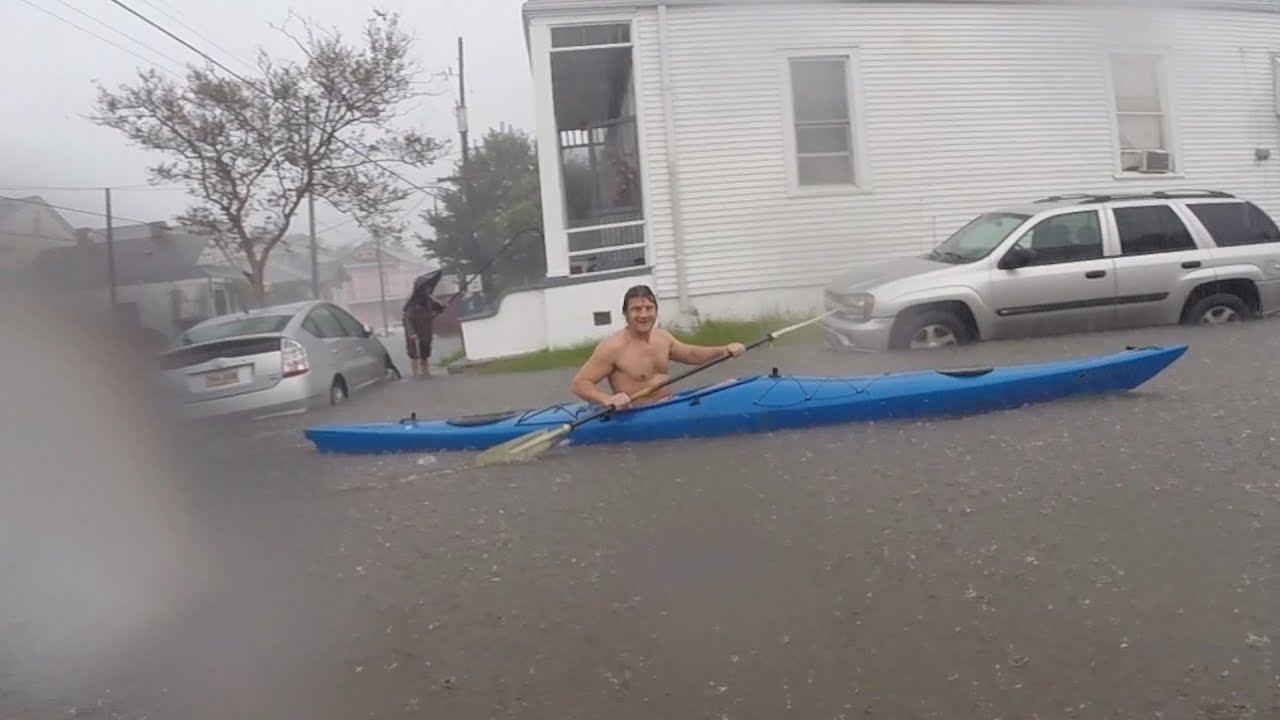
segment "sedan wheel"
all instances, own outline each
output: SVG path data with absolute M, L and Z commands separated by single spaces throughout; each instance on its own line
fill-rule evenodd
M 345 384 L 340 380 L 336 380 L 332 383 L 330 395 L 331 405 L 340 405 L 348 399 L 348 393 Z

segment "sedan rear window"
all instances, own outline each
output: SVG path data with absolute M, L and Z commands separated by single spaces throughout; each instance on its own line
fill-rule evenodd
M 181 336 L 181 344 L 188 345 L 241 336 L 282 332 L 293 316 L 287 315 L 264 315 L 262 316 L 249 316 L 193 328 Z

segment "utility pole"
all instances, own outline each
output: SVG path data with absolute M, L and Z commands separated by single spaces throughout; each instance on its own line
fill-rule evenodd
M 464 42 L 462 37 L 457 37 L 458 53 L 459 100 L 456 110 L 457 120 L 461 143 L 462 162 L 461 169 L 461 185 L 463 204 L 462 219 L 471 257 L 471 269 L 473 273 L 480 260 L 480 252 L 474 231 L 469 165 L 470 151 L 466 97 Z M 481 281 L 482 296 L 488 298 L 488 284 L 482 276 Z
M 113 323 L 118 319 L 117 302 L 117 280 L 114 251 L 113 222 L 111 188 L 107 187 L 105 192 L 106 243 L 109 294 L 110 318 Z
M 307 149 L 306 156 L 308 184 L 308 204 L 310 247 L 311 285 L 313 299 L 320 300 L 320 290 L 318 254 L 315 215 L 315 202 L 313 186 L 314 163 L 310 151 L 311 128 L 310 123 L 311 114 L 310 105 L 310 96 L 304 98 L 304 109 L 306 121 L 305 129 L 307 140 Z
M 384 336 L 389 336 L 389 330 L 388 315 L 386 305 L 386 292 L 383 268 L 382 249 L 382 236 L 380 232 L 375 232 L 374 235 L 376 259 L 380 291 L 380 306 L 384 331 Z

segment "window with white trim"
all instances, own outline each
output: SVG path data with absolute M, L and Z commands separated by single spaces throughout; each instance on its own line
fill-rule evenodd
M 850 96 L 850 58 L 846 56 L 797 56 L 788 60 L 794 154 L 790 160 L 796 184 L 803 188 L 829 186 L 856 186 L 859 180 L 856 168 L 852 100 Z
M 1158 54 L 1135 53 L 1113 53 L 1110 58 L 1110 67 L 1121 171 L 1131 173 L 1170 173 L 1175 171 L 1164 79 L 1163 58 Z

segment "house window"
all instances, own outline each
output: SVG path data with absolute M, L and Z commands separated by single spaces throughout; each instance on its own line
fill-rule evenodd
M 646 265 L 646 244 L 630 24 L 623 23 L 552 27 L 551 73 L 570 275 L 607 271 Z
M 1174 160 L 1169 135 L 1168 109 L 1164 91 L 1164 77 L 1162 59 L 1158 54 L 1112 54 L 1110 62 L 1121 171 L 1140 173 L 1168 173 L 1174 171 Z
M 850 89 L 850 59 L 846 56 L 811 56 L 789 58 L 789 75 L 794 146 L 793 167 L 796 184 L 802 187 L 825 186 L 852 186 L 858 183 L 854 153 L 854 127 Z

